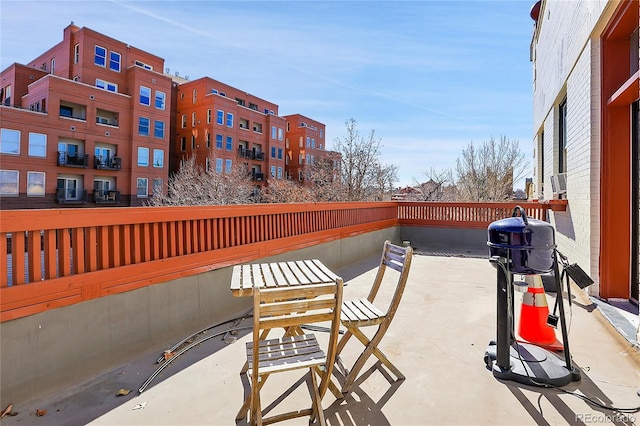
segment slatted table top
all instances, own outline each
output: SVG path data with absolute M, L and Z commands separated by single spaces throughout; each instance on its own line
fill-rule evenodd
M 233 295 L 237 297 L 244 296 L 252 296 L 254 287 L 286 287 L 303 285 L 335 282 L 338 276 L 327 267 L 319 259 L 312 259 L 310 260 L 302 260 L 282 262 L 262 263 L 239 265 L 234 266 L 231 283 L 231 290 Z

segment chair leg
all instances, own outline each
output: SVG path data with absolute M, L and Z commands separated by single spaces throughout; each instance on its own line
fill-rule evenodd
M 342 393 L 345 394 L 349 392 L 359 373 L 369 357 L 373 354 L 386 366 L 394 373 L 399 380 L 405 379 L 405 377 L 388 359 L 377 347 L 383 336 L 387 328 L 380 328 L 371 340 L 368 339 L 366 335 L 356 328 L 354 328 L 349 330 L 365 347 L 365 349 L 358 358 L 348 374 L 342 387 Z
M 313 391 L 312 398 L 312 406 L 311 421 L 314 422 L 316 417 L 317 417 L 321 426 L 326 426 L 323 409 L 322 405 L 321 398 L 315 373 L 314 368 L 310 368 L 310 373 Z
M 236 416 L 236 420 L 240 420 L 246 417 L 247 411 L 253 408 L 252 401 L 252 397 L 254 390 L 252 386 L 251 393 L 245 400 L 243 404 L 238 412 Z M 269 374 L 263 375 L 258 383 L 256 392 L 259 393 L 263 386 Z

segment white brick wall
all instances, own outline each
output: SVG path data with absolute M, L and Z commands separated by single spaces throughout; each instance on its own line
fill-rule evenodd
M 600 239 L 600 47 L 599 41 L 603 26 L 615 8 L 615 2 L 603 0 L 544 0 L 534 42 L 534 67 L 533 104 L 536 154 L 540 156 L 534 163 L 536 178 L 544 180 L 544 199 L 552 199 L 550 176 L 558 171 L 558 104 L 567 96 L 567 192 L 568 206 L 566 212 L 551 212 L 551 221 L 557 229 L 556 242 L 560 251 L 569 257 L 570 261 L 577 263 L 597 282 L 589 288 L 592 294 L 598 294 L 598 266 Z M 544 130 L 544 152 L 539 152 L 538 136 Z M 544 161 L 544 177 L 537 172 Z

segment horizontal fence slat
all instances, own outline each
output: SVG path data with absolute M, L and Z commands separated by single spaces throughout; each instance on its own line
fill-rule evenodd
M 7 260 L 0 282 L 0 322 L 97 297 L 101 297 L 215 269 L 400 225 L 479 228 L 488 226 L 490 222 L 510 215 L 516 203 L 424 203 L 402 202 L 355 202 L 351 203 L 313 203 L 194 207 L 152 207 L 40 210 L 5 210 L 0 225 L 0 257 Z M 530 217 L 544 219 L 547 207 L 533 203 L 520 203 Z

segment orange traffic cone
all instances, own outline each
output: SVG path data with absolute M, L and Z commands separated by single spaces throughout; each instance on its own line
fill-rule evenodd
M 549 313 L 549 309 L 540 275 L 528 275 L 524 277 L 528 285 L 527 291 L 523 296 L 519 326 L 519 336 L 528 342 L 552 350 L 563 350 L 565 346 L 556 338 L 555 329 L 547 324 L 547 320 Z

